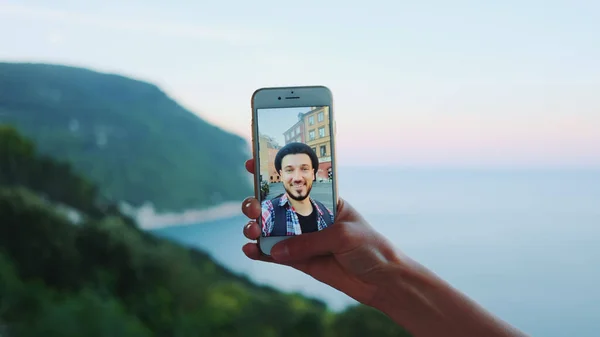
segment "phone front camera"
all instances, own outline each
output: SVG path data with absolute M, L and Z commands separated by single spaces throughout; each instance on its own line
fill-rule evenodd
M 281 97 L 278 97 L 278 100 L 281 100 Z

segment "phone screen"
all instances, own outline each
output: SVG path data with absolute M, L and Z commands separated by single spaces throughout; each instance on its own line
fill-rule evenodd
M 291 236 L 323 230 L 334 223 L 336 208 L 334 186 L 333 131 L 328 105 L 315 107 L 258 109 L 256 120 L 258 132 L 258 161 L 260 189 L 259 199 L 262 207 L 262 215 L 259 221 L 262 227 L 262 236 Z

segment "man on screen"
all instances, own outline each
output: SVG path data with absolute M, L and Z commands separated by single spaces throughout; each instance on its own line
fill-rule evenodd
M 272 199 L 262 201 L 262 231 L 264 236 L 288 236 L 319 231 L 333 224 L 333 213 L 320 202 L 310 197 L 310 193 L 318 171 L 319 162 L 316 153 L 307 145 L 303 143 L 289 143 L 278 151 L 275 157 L 274 164 L 276 170 L 279 174 L 285 191 L 286 192 Z M 333 199 L 333 190 L 331 195 Z

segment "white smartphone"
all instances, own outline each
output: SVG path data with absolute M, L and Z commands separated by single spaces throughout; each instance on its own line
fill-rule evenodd
M 262 230 L 258 243 L 263 254 L 270 255 L 271 248 L 277 243 L 293 236 L 323 230 L 336 222 L 338 198 L 337 192 L 335 138 L 336 129 L 335 124 L 332 93 L 327 87 L 321 86 L 296 87 L 263 88 L 254 92 L 252 99 L 252 133 L 253 155 L 255 162 L 255 196 L 260 201 L 262 210 L 258 222 Z

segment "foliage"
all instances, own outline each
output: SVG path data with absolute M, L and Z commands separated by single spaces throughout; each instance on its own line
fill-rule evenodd
M 333 313 L 321 302 L 259 286 L 222 268 L 203 252 L 187 248 L 140 230 L 132 221 L 108 205 L 102 206 L 95 193 L 96 187 L 73 172 L 69 165 L 37 154 L 34 144 L 11 128 L 2 127 L 0 133 L 0 335 L 5 336 L 135 336 L 245 336 L 326 337 L 381 336 L 408 336 L 405 332 L 380 313 L 362 306 L 353 307 L 341 313 Z M 75 223 L 62 208 L 63 204 L 82 214 L 81 221 Z
M 248 146 L 242 138 L 224 131 L 208 123 L 179 105 L 154 85 L 111 74 L 104 74 L 84 69 L 43 64 L 0 63 L 0 123 L 11 124 L 36 142 L 41 153 L 73 164 L 73 169 L 86 175 L 94 182 L 101 183 L 101 194 L 111 201 L 125 201 L 137 207 L 149 201 L 159 210 L 177 211 L 214 205 L 226 201 L 237 200 L 251 194 L 252 190 L 242 164 L 248 155 Z
M 261 188 L 260 190 L 261 200 L 264 200 L 267 196 L 268 195 L 270 190 L 270 186 L 268 181 L 261 181 Z

